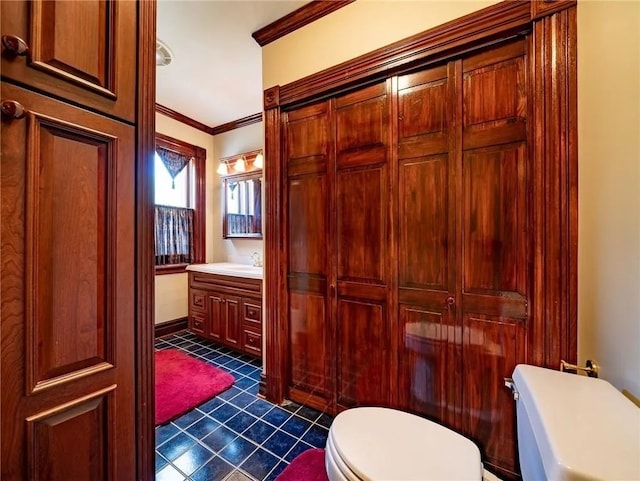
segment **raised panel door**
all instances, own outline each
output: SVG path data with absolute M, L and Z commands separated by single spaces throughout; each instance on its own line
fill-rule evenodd
M 313 405 L 320 409 L 327 409 L 331 400 L 332 383 L 331 378 L 331 330 L 329 296 L 329 259 L 332 254 L 328 190 L 331 156 L 328 142 L 331 137 L 329 102 L 320 102 L 288 113 L 285 134 L 288 208 L 287 212 L 288 256 L 288 354 L 290 362 L 288 376 L 288 397 L 299 402 Z
M 210 292 L 208 294 L 208 328 L 207 335 L 214 340 L 221 342 L 224 340 L 225 322 L 224 298 L 220 293 Z
M 397 97 L 398 109 L 397 125 L 398 137 L 398 222 L 399 370 L 399 403 L 402 408 L 436 420 L 459 429 L 461 348 L 461 331 L 454 304 L 456 292 L 456 197 L 455 193 L 456 159 L 453 147 L 456 137 L 452 121 L 457 103 L 455 101 L 454 68 L 453 63 L 434 67 L 399 77 Z
M 3 76 L 111 115 L 131 121 L 135 120 L 136 52 L 136 29 L 137 7 L 134 1 L 100 0 L 69 1 L 51 0 L 40 0 L 28 1 L 19 0 L 0 3 L 1 31 L 3 37 L 2 72 Z M 29 48 L 23 55 L 12 54 L 12 47 L 17 44 L 16 36 Z
M 224 341 L 228 346 L 239 348 L 241 344 L 241 324 L 240 297 L 225 295 L 224 300 L 224 323 L 225 327 L 224 332 Z
M 487 50 L 462 61 L 462 93 L 463 99 L 460 209 L 461 213 L 461 297 L 457 308 L 463 322 L 463 431 L 480 445 L 486 462 L 516 473 L 513 400 L 504 386 L 504 377 L 510 377 L 516 364 L 527 361 L 527 346 L 530 334 L 531 279 L 532 273 L 530 188 L 531 184 L 527 137 L 527 95 L 526 56 L 524 39 Z
M 338 302 L 337 347 L 337 404 L 341 409 L 361 405 L 375 405 L 382 406 L 389 405 L 389 370 L 390 351 L 388 317 L 385 305 L 380 302 L 368 302 L 341 298 Z
M 390 189 L 389 161 L 391 136 L 389 91 L 391 82 L 384 82 L 335 98 L 335 179 L 331 196 L 335 222 L 332 232 L 337 243 L 334 256 L 336 308 L 334 317 L 337 354 L 336 359 L 336 403 L 341 408 L 367 404 L 388 405 L 392 398 L 390 391 L 391 358 L 396 349 L 388 343 L 392 333 L 389 315 L 389 286 L 391 274 L 389 241 Z
M 130 259 L 135 248 L 134 227 L 134 128 L 2 82 L 1 95 L 3 101 L 18 103 L 26 109 L 25 118 L 2 121 L 1 210 L 2 279 L 0 289 L 2 324 L 0 368 L 2 372 L 2 474 L 2 480 L 108 480 L 135 478 L 134 385 L 134 266 Z

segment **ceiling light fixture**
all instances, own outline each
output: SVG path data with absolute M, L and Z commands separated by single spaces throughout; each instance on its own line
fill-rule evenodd
M 257 154 L 253 163 L 253 166 L 257 168 L 263 168 L 264 162 L 264 157 L 262 152 L 261 152 Z
M 173 59 L 173 54 L 169 48 L 165 43 L 158 39 L 156 41 L 156 66 L 166 66 L 170 64 Z
M 228 170 L 228 166 L 225 161 L 221 161 L 216 171 L 219 175 L 228 175 L 229 171 Z
M 236 162 L 233 169 L 239 172 L 244 172 L 246 169 L 245 159 L 244 156 L 241 156 Z

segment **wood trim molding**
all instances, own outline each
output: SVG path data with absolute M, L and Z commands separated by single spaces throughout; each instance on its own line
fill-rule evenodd
M 286 294 L 286 275 L 284 263 L 281 261 L 284 254 L 281 250 L 280 233 L 281 208 L 283 207 L 282 192 L 282 179 L 280 153 L 282 126 L 281 109 L 276 106 L 265 111 L 265 157 L 277 160 L 264 165 L 265 187 L 265 230 L 264 234 L 265 246 L 265 279 L 269 281 L 264 283 L 264 292 L 266 311 L 264 318 L 265 326 L 266 346 L 264 357 L 263 375 L 265 380 L 265 386 L 261 388 L 261 392 L 270 401 L 280 404 L 284 398 L 286 362 L 284 360 L 288 351 L 285 339 L 280 327 L 282 316 L 286 312 L 280 301 L 281 295 Z
M 210 127 L 198 121 L 187 116 L 162 105 L 155 103 L 155 111 L 177 121 L 213 136 L 244 127 L 263 121 L 263 116 L 262 111 L 242 118 L 225 123 L 215 127 Z
M 263 118 L 262 112 L 258 112 L 258 113 L 220 125 L 216 127 L 210 128 L 210 135 L 217 135 L 233 130 L 251 125 L 260 122 L 262 122 Z
M 577 0 L 531 0 L 531 13 L 532 21 L 554 13 L 577 5 Z
M 136 383 L 135 404 L 137 481 L 153 481 L 155 477 L 155 396 L 154 373 L 154 259 L 153 245 L 154 233 L 153 191 L 155 139 L 155 74 L 156 2 L 138 2 L 138 38 L 137 53 L 138 57 L 136 135 L 136 246 L 135 258 L 136 268 L 135 342 Z
M 162 105 L 155 103 L 155 111 L 172 119 L 180 122 L 190 126 L 196 129 L 206 133 L 211 134 L 211 128 L 206 125 L 187 116 Z
M 263 101 L 264 103 L 264 109 L 266 110 L 280 105 L 280 86 L 274 86 L 264 91 Z
M 356 0 L 314 0 L 309 3 L 286 15 L 264 27 L 252 33 L 252 36 L 258 44 L 262 47 L 268 44 L 333 12 L 351 3 Z
M 187 329 L 188 325 L 188 318 L 189 317 L 185 316 L 161 323 L 155 324 L 154 329 L 155 339 L 164 336 L 178 332 L 182 330 Z
M 535 211 L 534 226 L 535 271 L 540 273 L 534 280 L 533 319 L 539 320 L 533 327 L 533 343 L 546 348 L 533 359 L 533 363 L 556 369 L 561 358 L 575 364 L 577 351 L 577 297 L 578 181 L 577 128 L 576 7 L 574 6 L 534 22 L 531 44 L 530 74 L 533 94 L 533 149 L 534 183 L 545 187 L 544 191 L 534 192 Z M 560 338 L 551 337 L 548 332 L 561 332 Z
M 413 68 L 425 63 L 433 62 L 490 42 L 494 39 L 517 34 L 530 27 L 531 11 L 529 2 L 518 2 L 504 1 L 381 48 L 280 87 L 278 96 L 272 98 L 272 94 L 268 94 L 274 87 L 265 90 L 265 110 L 274 104 L 281 105 L 290 104 L 322 94 L 347 88 L 366 79 L 370 81 L 380 79 L 400 70 Z

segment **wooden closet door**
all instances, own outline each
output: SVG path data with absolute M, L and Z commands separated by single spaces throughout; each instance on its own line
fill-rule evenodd
M 461 64 L 463 109 L 462 122 L 462 175 L 460 180 L 461 242 L 461 297 L 457 301 L 463 327 L 463 378 L 463 431 L 481 446 L 485 461 L 516 472 L 514 399 L 504 385 L 504 378 L 510 377 L 516 364 L 526 362 L 530 319 L 532 269 L 533 259 L 530 247 L 531 215 L 529 204 L 531 184 L 527 126 L 528 115 L 527 94 L 528 90 L 525 40 L 519 40 L 506 45 L 492 48 L 463 60 Z
M 287 113 L 284 140 L 286 148 L 287 204 L 286 220 L 288 245 L 288 351 L 289 360 L 288 385 L 288 398 L 325 410 L 329 408 L 332 398 L 332 348 L 331 307 L 329 293 L 329 281 L 330 277 L 329 260 L 333 250 L 329 222 L 329 181 L 332 157 L 329 101 L 316 104 Z
M 335 313 L 337 405 L 342 408 L 358 405 L 388 405 L 390 401 L 390 374 L 389 370 L 391 333 L 388 308 L 390 275 L 389 252 L 390 181 L 389 176 L 390 122 L 389 81 L 358 90 L 335 99 L 335 130 L 336 170 L 333 194 L 336 238 L 335 273 L 336 285 L 331 287 L 337 296 Z
M 27 111 L 25 118 L 9 120 L 3 116 L 0 188 L 2 260 L 0 294 L 2 320 L 0 369 L 2 373 L 1 408 L 2 480 L 63 481 L 130 480 L 135 478 L 134 349 L 135 267 L 131 257 L 135 251 L 134 226 L 135 128 L 3 82 L 0 93 L 3 101 L 19 102 Z
M 399 403 L 401 408 L 436 420 L 459 429 L 461 345 L 461 332 L 454 301 L 456 293 L 456 194 L 455 190 L 456 170 L 455 142 L 457 137 L 453 122 L 457 104 L 453 63 L 398 77 L 397 95 L 398 111 L 397 123 L 398 139 L 398 221 L 399 355 Z

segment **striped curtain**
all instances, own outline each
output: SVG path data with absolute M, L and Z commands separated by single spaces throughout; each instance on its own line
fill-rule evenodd
M 193 258 L 193 209 L 155 205 L 155 260 L 156 265 L 166 265 L 191 263 Z

